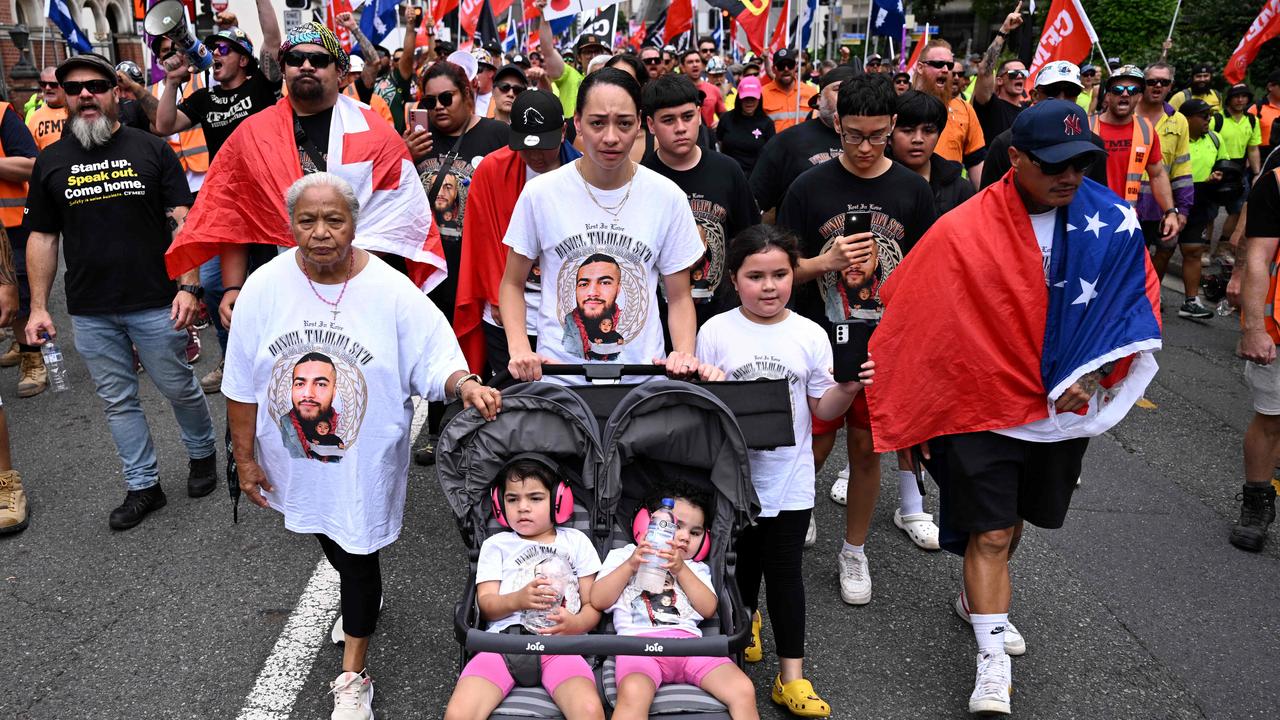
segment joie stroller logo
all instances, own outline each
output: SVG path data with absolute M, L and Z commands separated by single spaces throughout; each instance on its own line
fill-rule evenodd
M 650 652 L 659 653 L 663 652 L 663 646 L 658 643 L 651 643 L 646 645 L 644 649 L 646 652 Z
M 540 652 L 545 651 L 545 646 L 540 642 L 529 642 L 526 647 L 526 651 L 533 651 Z

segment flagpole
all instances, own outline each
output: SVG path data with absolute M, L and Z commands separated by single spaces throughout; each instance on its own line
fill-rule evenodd
M 870 46 L 872 18 L 874 11 L 874 4 L 873 0 L 868 0 L 868 11 L 866 31 L 863 44 L 864 48 L 863 60 L 864 64 L 864 69 Z
M 1169 29 L 1166 39 L 1163 44 L 1161 59 L 1164 60 L 1167 56 L 1168 49 L 1171 45 L 1172 37 L 1179 14 L 1182 2 L 1182 0 L 1178 0 Z

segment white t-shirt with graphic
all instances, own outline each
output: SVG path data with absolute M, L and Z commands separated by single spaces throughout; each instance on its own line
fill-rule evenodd
M 1037 214 L 1030 214 L 1029 217 L 1042 258 L 1042 262 L 1045 279 L 1047 285 L 1049 276 L 1051 256 L 1056 228 L 1057 209 L 1055 208 L 1046 212 Z
M 627 195 L 628 187 L 607 191 L 587 187 L 574 162 L 530 180 L 518 200 L 504 242 L 518 254 L 540 261 L 542 298 L 538 322 L 538 353 L 556 362 L 574 364 L 601 362 L 648 364 L 666 354 L 656 301 L 656 289 L 662 277 L 686 270 L 702 258 L 705 250 L 685 194 L 671 181 L 638 165 L 626 200 L 616 218 L 598 206 L 617 207 Z
M 447 377 L 467 366 L 451 327 L 430 300 L 404 276 L 371 254 L 365 268 L 350 281 L 336 309 L 316 297 L 338 300 L 341 285 L 311 285 L 297 264 L 295 247 L 285 251 L 249 276 L 239 297 L 227 350 L 222 391 L 232 401 L 256 404 L 256 458 L 275 490 L 262 492 L 270 505 L 284 515 L 286 528 L 298 533 L 324 533 L 351 554 L 369 554 L 395 541 L 401 530 L 408 471 L 413 394 L 429 400 L 444 400 Z
M 668 572 L 663 593 L 653 595 L 636 587 L 634 575 L 610 609 L 616 633 L 623 636 L 633 636 L 668 630 L 684 630 L 694 637 L 703 635 L 698 624 L 704 619 L 692 606 L 685 591 L 675 580 Z M 607 556 L 600 570 L 600 577 L 604 577 L 623 565 L 635 553 L 636 544 L 632 544 L 611 551 Z M 705 563 L 687 560 L 686 564 L 703 584 L 714 593 L 710 570 Z
M 567 564 L 571 580 L 566 584 L 562 605 L 568 612 L 576 614 L 581 608 L 582 600 L 578 585 L 578 578 L 596 575 L 600 568 L 599 556 L 587 535 L 577 529 L 557 527 L 554 544 L 541 544 L 524 538 L 513 531 L 501 532 L 486 539 L 481 547 L 477 568 L 476 583 L 500 581 L 499 594 L 509 594 L 519 590 L 531 582 L 540 574 L 546 575 L 555 573 Z M 521 613 L 517 612 L 489 624 L 488 632 L 499 632 L 513 625 L 521 624 Z
M 752 479 L 762 507 L 761 517 L 772 517 L 783 511 L 810 509 L 815 503 L 815 471 L 812 449 L 812 419 L 807 398 L 819 398 L 835 384 L 831 374 L 833 355 L 826 333 L 815 323 L 790 310 L 786 319 L 770 325 L 757 324 L 747 319 L 738 308 L 712 317 L 698 333 L 697 357 L 724 370 L 730 380 L 787 379 L 790 392 L 795 444 L 790 447 L 749 451 Z

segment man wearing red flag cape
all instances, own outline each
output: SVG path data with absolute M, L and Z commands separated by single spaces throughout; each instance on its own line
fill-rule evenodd
M 971 713 L 1010 714 L 1011 674 L 1009 656 L 1026 650 L 1008 619 L 1011 591 L 1008 563 L 1026 521 L 1044 528 L 1062 528 L 1089 439 L 1116 425 L 1140 397 L 1157 369 L 1152 353 L 1160 347 L 1159 285 L 1145 248 L 1135 211 L 1109 189 L 1084 177 L 1086 169 L 1106 155 L 1092 142 L 1085 113 L 1070 100 L 1046 100 L 1020 113 L 1012 128 L 1011 171 L 933 225 L 880 289 L 886 310 L 869 346 L 878 366 L 875 384 L 867 392 L 876 451 L 919 447 L 940 491 L 941 545 L 964 556 L 964 589 L 954 603 L 957 613 L 972 625 L 978 646 L 976 683 L 968 705 Z M 982 292 L 973 292 L 974 277 L 983 277 Z
M 354 245 L 366 250 L 403 258 L 410 278 L 426 292 L 445 278 L 446 268 L 438 232 L 406 146 L 394 130 L 369 107 L 339 93 L 339 81 L 348 71 L 349 57 L 334 34 L 321 23 L 311 22 L 290 30 L 280 49 L 288 95 L 273 106 L 245 120 L 220 149 L 185 225 L 166 254 L 167 269 L 174 278 L 220 253 L 225 292 L 220 312 L 228 327 L 238 291 L 249 271 L 274 256 L 280 247 L 294 246 L 284 199 L 287 188 L 304 174 L 325 170 L 346 179 L 356 191 L 362 209 Z

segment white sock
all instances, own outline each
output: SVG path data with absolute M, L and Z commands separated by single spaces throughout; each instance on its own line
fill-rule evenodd
M 906 470 L 898 470 L 900 501 L 899 507 L 902 515 L 914 514 L 923 512 L 923 497 L 920 492 L 914 472 Z
M 853 545 L 846 541 L 845 541 L 842 548 L 842 552 L 852 553 L 856 555 L 864 555 L 865 544 L 859 545 Z
M 996 614 L 976 614 L 970 613 L 973 629 L 980 653 L 989 654 L 1004 653 L 1004 637 L 1005 629 L 1008 623 L 1008 613 Z

